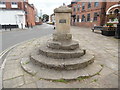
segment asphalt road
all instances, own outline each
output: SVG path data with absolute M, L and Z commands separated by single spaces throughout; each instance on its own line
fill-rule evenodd
M 23 30 L 19 30 L 5 31 L 1 33 L 0 34 L 0 48 L 1 46 L 0 51 L 1 52 L 6 49 L 18 43 L 29 40 L 33 38 L 37 38 L 47 35 L 51 34 L 55 31 L 54 30 L 52 25 L 44 24 L 42 25 L 38 25 L 34 27 L 32 28 L 34 29 L 29 28 L 31 29 Z

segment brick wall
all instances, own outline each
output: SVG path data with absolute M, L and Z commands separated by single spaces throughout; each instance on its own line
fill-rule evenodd
M 84 1 L 85 0 L 81 0 L 81 2 L 77 2 L 71 5 L 72 7 L 72 16 L 77 15 L 76 16 L 76 21 L 74 24 L 74 18 L 72 17 L 72 25 L 75 25 L 85 27 L 93 27 L 95 25 L 101 26 L 105 25 L 105 24 L 107 20 L 106 17 L 107 19 L 106 12 L 112 5 L 118 4 L 118 2 L 99 2 L 99 5 L 96 7 L 94 7 L 94 3 L 96 2 L 91 2 L 91 7 L 89 10 L 88 5 L 89 2 L 85 2 L 85 8 L 83 12 L 82 9 L 82 4 Z M 87 14 L 90 14 L 90 18 L 93 19 L 94 17 L 94 13 L 97 12 L 98 12 L 98 16 L 97 19 L 98 17 L 97 21 L 94 21 L 90 20 L 92 21 L 81 22 L 77 22 L 77 17 L 79 14 L 79 18 L 82 19 L 82 15 L 84 15 L 86 18 L 87 20 Z M 79 11 L 77 10 L 79 6 L 77 5 L 80 5 L 80 10 Z M 76 11 L 74 13 L 74 7 L 76 7 Z

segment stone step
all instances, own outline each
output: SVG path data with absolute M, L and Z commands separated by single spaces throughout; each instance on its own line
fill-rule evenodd
M 52 40 L 48 40 L 47 43 L 47 47 L 54 49 L 61 50 L 59 49 L 66 50 L 74 50 L 78 48 L 79 48 L 79 43 L 78 42 L 73 40 L 67 41 L 63 41 L 59 42 L 61 41 L 57 42 L 59 41 L 54 41 L 51 39 Z
M 74 50 L 78 48 L 79 48 L 79 43 L 76 41 L 72 40 L 68 41 L 64 41 L 58 42 L 59 41 L 48 40 L 47 45 L 47 47 L 54 49 L 61 50 L 59 49 L 66 50 Z
M 26 59 L 25 57 L 21 59 L 21 65 L 24 70 L 28 73 L 32 75 L 35 75 L 33 76 L 41 79 L 43 79 L 56 80 L 65 79 L 69 80 L 76 79 L 79 77 L 87 76 L 91 76 L 97 73 L 102 70 L 102 69 L 101 65 L 99 65 L 95 63 L 93 63 L 87 67 L 82 69 L 72 70 L 58 70 L 50 69 L 42 67 L 39 66 L 34 64 L 30 61 L 29 57 L 27 58 Z
M 45 46 L 41 46 L 40 48 L 39 46 L 39 50 L 40 54 L 44 55 L 48 57 L 50 57 L 56 59 L 67 59 L 74 58 L 78 58 L 84 55 L 85 55 L 86 51 L 78 48 L 79 49 L 73 50 L 59 50 L 51 49 Z
M 45 56 L 38 54 L 38 52 L 39 51 L 35 50 L 31 53 L 30 58 L 30 59 L 33 63 L 38 65 L 41 66 L 48 68 L 59 70 L 71 70 L 80 68 L 84 68 L 90 64 L 94 62 L 94 55 L 92 53 L 86 52 L 88 53 L 83 56 L 79 58 L 71 59 L 57 59 L 49 58 Z

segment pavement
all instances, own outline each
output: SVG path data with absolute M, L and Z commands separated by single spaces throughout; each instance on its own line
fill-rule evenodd
M 90 28 L 84 28 L 71 26 L 71 32 L 73 35 L 73 39 L 79 41 L 80 45 L 80 47 L 84 48 L 94 53 L 95 55 L 95 63 L 98 64 L 103 65 L 104 67 L 100 74 L 90 78 L 79 81 L 73 81 L 68 83 L 60 82 L 54 82 L 42 79 L 40 79 L 25 72 L 21 67 L 20 62 L 21 58 L 29 55 L 29 54 L 35 46 L 40 46 L 40 44 L 44 42 L 46 39 L 51 37 L 51 35 L 42 37 L 41 38 L 37 38 L 21 44 L 22 45 L 19 45 L 10 51 L 5 59 L 6 62 L 5 63 L 4 68 L 2 72 L 3 76 L 2 77 L 2 82 L 3 88 L 118 88 L 118 72 L 120 71 L 118 68 L 118 39 L 116 39 L 113 37 L 104 36 L 100 34 L 102 32 L 98 31 L 92 32 Z

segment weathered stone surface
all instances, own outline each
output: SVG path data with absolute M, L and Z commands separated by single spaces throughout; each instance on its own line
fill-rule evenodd
M 57 13 L 71 13 L 72 11 L 72 9 L 67 7 L 68 6 L 63 5 L 65 6 L 61 6 L 58 8 L 54 9 L 54 12 Z
M 79 49 L 73 50 L 59 50 L 51 49 L 45 46 L 42 46 L 38 48 L 40 53 L 41 54 L 46 56 L 49 57 L 56 59 L 67 59 L 74 58 L 78 58 L 84 55 L 85 55 L 86 51 L 78 48 Z
M 3 84 L 3 87 L 6 88 L 16 88 L 20 86 L 24 85 L 24 81 L 23 76 L 18 76 L 20 77 L 13 78 L 9 80 L 5 80 Z
M 72 40 L 72 34 L 68 33 L 54 33 L 53 36 L 53 41 L 65 41 Z
M 31 53 L 30 59 L 32 62 L 41 66 L 43 66 L 49 68 L 58 69 L 63 70 L 61 69 L 65 70 L 69 70 L 74 69 L 83 68 L 94 62 L 94 56 L 91 52 L 90 54 L 89 52 L 80 58 L 71 59 L 73 58 L 69 59 L 57 59 L 49 58 L 45 56 L 41 55 L 37 53 L 39 51 L 35 50 Z
M 59 49 L 66 50 L 74 50 L 78 48 L 79 48 L 79 43 L 78 42 L 73 40 L 69 41 L 61 41 L 61 42 L 49 40 L 47 42 L 47 47 L 54 49 L 61 50 Z
M 23 67 L 25 71 L 31 74 L 33 73 L 29 72 L 29 70 L 35 70 L 33 71 L 38 72 L 33 76 L 38 77 L 42 79 L 49 79 L 53 80 L 64 79 L 68 79 L 69 80 L 78 78 L 76 77 L 85 76 L 89 76 L 93 75 L 101 70 L 102 67 L 100 65 L 96 64 L 95 63 L 94 68 L 97 68 L 93 70 L 92 65 L 88 65 L 90 66 L 82 69 L 72 70 L 67 70 L 63 69 L 59 70 L 55 70 L 51 68 L 45 68 L 41 66 L 42 67 L 38 66 L 37 62 L 35 65 L 33 62 L 29 62 L 31 63 L 27 63 L 30 65 L 22 65 L 22 69 Z M 88 69 L 89 67 L 89 72 L 84 69 Z M 92 70 L 94 71 L 90 73 L 91 70 Z M 28 69 L 26 69 L 27 66 Z M 57 64 L 56 61 L 55 63 Z

